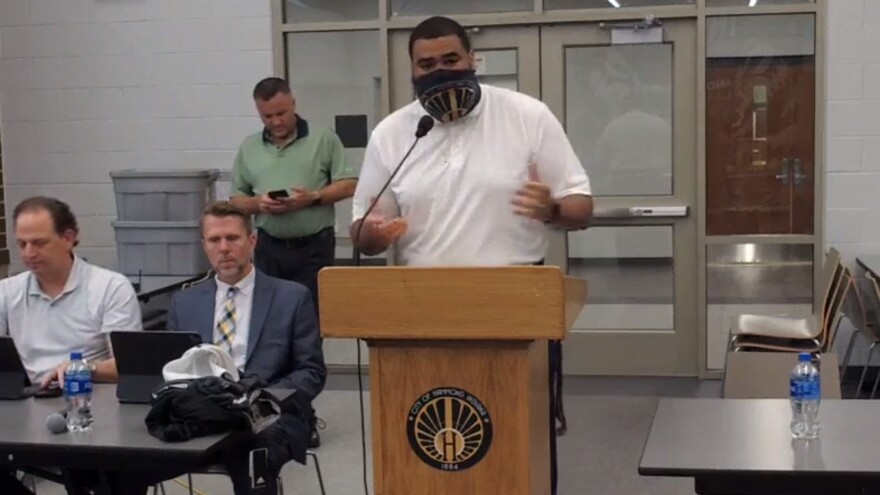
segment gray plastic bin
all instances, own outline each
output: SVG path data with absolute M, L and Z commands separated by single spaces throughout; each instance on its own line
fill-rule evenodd
M 201 246 L 201 236 L 198 221 L 178 222 L 145 222 L 113 221 L 117 246 L 118 271 L 128 276 L 198 275 L 206 272 L 211 268 Z
M 211 186 L 219 174 L 219 170 L 140 171 L 136 169 L 110 172 L 116 197 L 117 217 L 119 221 L 183 221 L 198 220 L 202 210 L 211 198 Z

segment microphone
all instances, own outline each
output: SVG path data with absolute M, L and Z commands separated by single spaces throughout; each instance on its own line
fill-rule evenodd
M 381 196 L 390 185 L 391 182 L 404 164 L 420 140 L 430 132 L 434 126 L 435 122 L 433 118 L 427 115 L 423 115 L 419 120 L 415 134 L 415 140 L 376 196 L 375 200 L 368 208 L 363 216 L 352 240 L 354 266 L 360 266 L 360 250 L 358 247 L 364 222 L 368 216 L 373 210 L 378 203 Z
M 46 419 L 46 426 L 49 431 L 54 434 L 57 434 L 65 432 L 68 430 L 67 425 L 67 421 L 65 415 L 61 413 L 56 412 L 49 415 Z
M 421 138 L 428 134 L 434 126 L 435 122 L 431 116 L 424 115 L 419 120 L 415 134 L 415 140 L 376 196 L 375 200 L 368 208 L 363 216 L 352 240 L 354 266 L 360 266 L 360 257 L 361 253 L 358 247 L 364 222 L 378 203 L 379 199 L 406 161 Z M 360 411 L 360 419 L 362 452 L 364 493 L 369 495 L 368 480 L 366 434 L 364 406 L 363 380 L 361 370 L 361 339 L 357 339 L 356 343 L 357 349 L 357 369 Z

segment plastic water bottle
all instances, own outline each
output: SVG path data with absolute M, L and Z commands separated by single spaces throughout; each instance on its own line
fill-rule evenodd
M 811 439 L 818 437 L 820 429 L 819 414 L 821 391 L 819 369 L 811 362 L 811 353 L 800 353 L 798 363 L 791 372 L 790 383 L 790 400 L 792 412 L 791 429 L 794 438 Z
M 66 402 L 66 416 L 68 431 L 73 432 L 80 432 L 89 430 L 93 421 L 91 411 L 92 379 L 90 370 L 80 352 L 71 352 L 70 361 L 64 375 L 64 394 Z

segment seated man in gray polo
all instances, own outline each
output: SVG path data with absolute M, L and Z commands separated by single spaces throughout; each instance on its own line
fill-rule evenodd
M 93 380 L 99 382 L 116 382 L 117 371 L 110 347 L 108 333 L 115 330 L 140 330 L 142 326 L 139 304 L 133 286 L 123 275 L 89 264 L 74 254 L 73 249 L 77 245 L 78 229 L 76 218 L 66 204 L 56 199 L 43 197 L 32 197 L 18 204 L 13 213 L 15 235 L 21 259 L 28 271 L 0 281 L 0 335 L 11 335 L 31 381 L 47 388 L 54 379 L 63 382 L 63 372 L 71 351 L 82 352 L 92 371 Z M 0 493 L 14 495 L 30 493 L 8 469 L 0 468 Z
M 94 382 L 115 382 L 117 378 L 116 364 L 111 352 L 108 333 L 115 330 L 142 330 L 139 302 L 130 281 L 122 275 L 90 264 L 75 255 L 72 251 L 77 244 L 78 228 L 76 219 L 67 204 L 53 198 L 33 197 L 23 201 L 14 209 L 14 230 L 21 259 L 28 271 L 0 281 L 0 334 L 11 335 L 31 381 L 47 386 L 55 379 L 62 381 L 63 370 L 72 351 L 80 351 L 91 367 Z

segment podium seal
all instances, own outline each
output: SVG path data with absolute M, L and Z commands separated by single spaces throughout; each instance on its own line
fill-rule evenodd
M 407 435 L 411 448 L 422 461 L 433 468 L 444 471 L 459 471 L 470 468 L 482 460 L 491 446 L 493 430 L 489 412 L 478 398 L 463 389 L 449 387 L 431 389 L 414 401 L 408 415 L 407 426 Z

